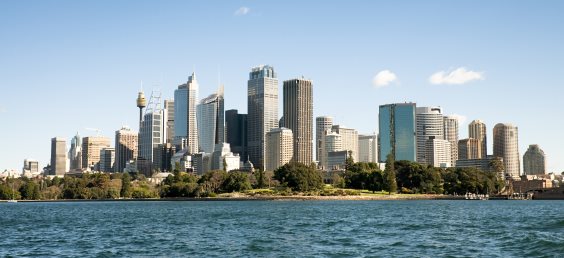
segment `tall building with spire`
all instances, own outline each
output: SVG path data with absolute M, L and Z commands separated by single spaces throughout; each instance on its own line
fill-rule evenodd
M 497 123 L 493 130 L 493 137 L 494 141 L 493 148 L 493 154 L 495 157 L 499 157 L 503 159 L 504 164 L 505 168 L 505 175 L 509 176 L 515 179 L 520 179 L 520 159 L 518 147 L 518 128 L 511 124 Z
M 385 162 L 388 155 L 391 154 L 397 160 L 401 160 L 416 161 L 416 144 L 416 128 L 415 115 L 416 103 L 399 103 L 395 104 L 380 105 L 379 109 L 379 137 L 378 141 L 379 147 L 378 154 L 380 163 Z
M 278 128 L 279 117 L 278 116 L 278 79 L 273 67 L 265 65 L 252 68 L 249 74 L 247 97 L 248 95 L 248 152 L 250 160 L 256 167 L 264 169 L 265 141 L 266 133 L 271 131 L 274 128 Z
M 484 122 L 480 120 L 474 120 L 468 125 L 469 138 L 473 138 L 478 140 L 480 141 L 481 149 L 480 154 L 481 152 L 481 157 L 479 158 L 486 158 L 487 156 L 487 137 L 486 126 Z
M 293 135 L 293 161 L 308 165 L 313 161 L 313 96 L 312 81 L 307 79 L 300 78 L 283 81 L 283 112 L 284 126 L 292 131 Z
M 198 138 L 198 134 L 196 109 L 198 101 L 198 93 L 199 85 L 197 81 L 195 73 L 189 76 L 187 83 L 180 85 L 174 94 L 174 106 L 175 114 L 174 131 L 175 135 L 174 140 L 174 144 L 181 147 L 185 143 L 189 153 L 198 153 L 199 149 Z
M 71 145 L 68 156 L 69 157 L 70 165 L 70 170 L 77 170 L 81 169 L 82 165 L 82 140 L 78 132 L 77 132 L 75 136 L 73 137 L 71 141 Z
M 523 157 L 523 167 L 525 175 L 542 175 L 547 172 L 546 165 L 546 156 L 543 150 L 536 144 L 532 144 L 534 145 L 529 145 L 528 149 Z
M 225 131 L 224 120 L 225 122 L 224 100 L 223 85 L 217 90 L 219 91 L 201 100 L 197 106 L 198 139 L 199 141 L 200 151 L 207 153 L 214 153 L 216 144 L 224 143 Z
M 442 109 L 439 107 L 416 107 L 417 147 L 417 162 L 427 164 L 431 164 L 431 161 L 427 162 L 426 157 L 426 142 L 432 137 L 435 139 L 444 139 L 444 129 Z

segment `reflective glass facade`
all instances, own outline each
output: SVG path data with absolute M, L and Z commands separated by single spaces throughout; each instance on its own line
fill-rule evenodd
M 379 106 L 379 162 L 385 162 L 386 158 L 389 153 L 393 154 L 396 160 L 403 160 L 416 161 L 416 132 L 415 113 L 416 107 L 415 103 L 402 103 L 398 104 L 391 104 Z

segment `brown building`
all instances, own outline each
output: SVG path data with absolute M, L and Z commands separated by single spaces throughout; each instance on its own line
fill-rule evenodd
M 105 148 L 110 148 L 110 139 L 106 137 L 100 136 L 91 136 L 89 137 L 84 137 L 82 144 L 82 169 L 95 169 L 99 165 L 100 157 L 100 151 Z

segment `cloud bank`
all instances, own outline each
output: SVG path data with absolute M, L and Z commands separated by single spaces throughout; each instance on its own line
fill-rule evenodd
M 485 79 L 482 72 L 479 72 L 468 70 L 464 67 L 461 67 L 449 72 L 444 71 L 440 71 L 435 73 L 429 77 L 429 81 L 431 84 L 440 85 L 445 84 L 458 85 L 467 83 L 472 81 L 479 80 L 483 80 Z
M 380 88 L 388 85 L 392 83 L 397 81 L 398 78 L 397 78 L 396 74 L 395 74 L 389 70 L 385 70 L 378 72 L 374 77 L 372 83 L 375 88 Z

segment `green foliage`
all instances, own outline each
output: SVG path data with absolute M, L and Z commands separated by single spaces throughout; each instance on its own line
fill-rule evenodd
M 381 171 L 376 163 L 367 163 L 359 162 L 348 166 L 343 176 L 344 180 L 344 184 L 346 188 L 361 189 L 366 189 L 374 192 L 377 191 L 381 191 L 383 187 L 383 175 Z
M 274 178 L 281 182 L 283 184 L 291 188 L 292 190 L 301 192 L 314 190 L 323 188 L 323 183 L 322 178 L 320 172 L 316 170 L 314 166 L 307 166 L 301 163 L 296 162 L 292 162 L 277 169 L 274 174 Z
M 474 193 L 491 194 L 500 192 L 504 186 L 504 180 L 500 178 L 498 172 L 487 172 L 474 168 L 449 168 L 442 172 L 442 177 L 444 181 L 444 189 L 446 194 L 464 194 L 469 192 Z
M 138 184 L 133 185 L 132 190 L 132 198 L 136 199 L 153 198 L 158 198 L 159 196 L 157 190 L 146 182 L 142 181 L 140 181 L 136 183 Z
M 252 189 L 251 184 L 248 175 L 246 172 L 230 172 L 224 182 L 223 181 L 222 189 L 226 192 L 240 192 Z
M 131 198 L 132 193 L 131 192 L 131 176 L 128 174 L 130 173 L 125 172 L 121 177 L 121 185 L 120 196 L 124 198 Z
M 40 195 L 39 186 L 35 181 L 29 180 L 22 185 L 21 186 L 19 190 L 22 199 L 27 200 L 36 200 L 40 199 Z
M 441 175 L 442 169 L 420 164 L 419 163 L 402 160 L 402 161 L 395 162 L 397 186 L 401 189 L 405 188 L 410 190 L 412 193 L 435 194 L 443 194 L 443 181 Z
M 386 165 L 384 173 L 383 185 L 383 189 L 387 191 L 391 194 L 397 192 L 397 189 L 396 174 L 394 165 L 395 161 L 393 156 L 390 152 L 387 157 L 386 161 Z
M 222 191 L 221 186 L 222 188 L 223 182 L 227 177 L 227 172 L 220 170 L 213 170 L 207 172 L 201 176 L 199 181 L 198 179 L 199 189 L 196 196 L 209 196 L 210 193 L 221 193 Z
M 255 172 L 257 173 L 254 173 L 256 181 L 255 184 L 255 188 L 263 188 L 265 187 L 267 183 L 265 173 L 262 169 L 260 169 Z

